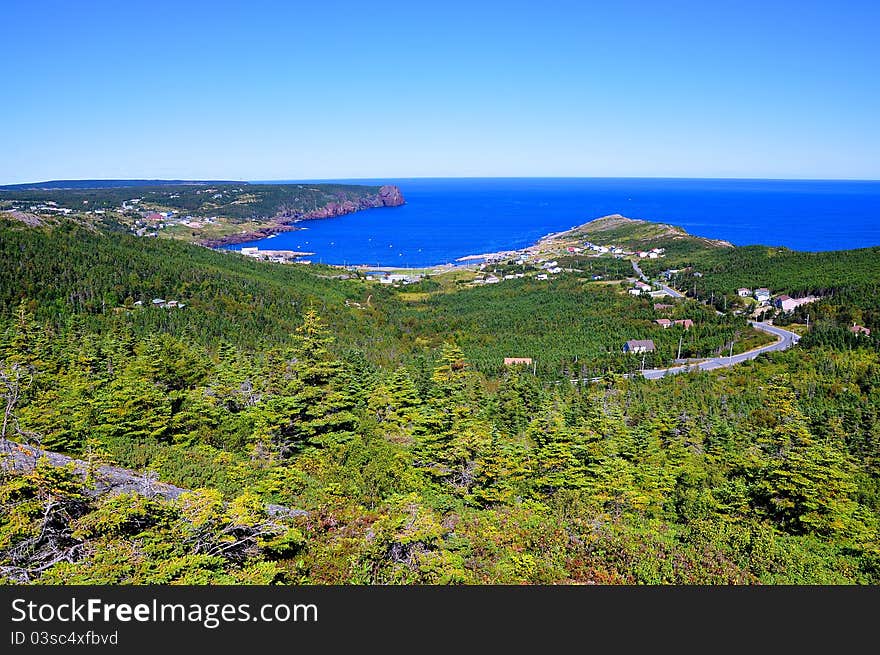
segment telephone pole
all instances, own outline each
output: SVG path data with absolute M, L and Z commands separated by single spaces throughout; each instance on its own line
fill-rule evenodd
M 677 359 L 681 359 L 681 353 L 683 338 L 683 332 L 680 338 L 678 348 Z

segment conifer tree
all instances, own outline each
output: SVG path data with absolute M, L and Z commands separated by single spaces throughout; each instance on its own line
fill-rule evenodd
M 293 337 L 294 345 L 292 349 L 284 384 L 277 393 L 257 408 L 257 429 L 255 437 L 258 442 L 267 438 L 284 458 L 293 455 L 308 446 L 321 446 L 348 439 L 356 426 L 356 418 L 352 412 L 353 403 L 338 389 L 341 363 L 335 359 L 329 349 L 333 339 L 315 311 L 308 311 Z
M 839 444 L 832 443 L 829 439 L 816 437 L 811 433 L 804 416 L 797 407 L 794 395 L 790 389 L 778 384 L 771 389 L 771 410 L 776 419 L 775 425 L 763 430 L 759 438 L 761 458 L 752 465 L 756 468 L 753 474 L 753 495 L 761 510 L 787 531 L 797 534 L 812 533 L 825 535 L 844 534 L 854 531 L 864 532 L 865 528 L 856 517 L 856 504 L 853 499 L 856 487 L 853 477 L 854 465 Z

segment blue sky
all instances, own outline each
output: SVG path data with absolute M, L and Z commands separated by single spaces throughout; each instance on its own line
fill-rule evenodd
M 6 0 L 0 6 L 0 184 L 64 178 L 111 177 L 265 179 L 449 176 L 643 176 L 671 177 L 880 178 L 880 38 L 880 2 L 674 2 L 477 2 L 161 2 L 53 2 Z

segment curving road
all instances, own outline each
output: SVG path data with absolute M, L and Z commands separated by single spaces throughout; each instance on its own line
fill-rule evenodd
M 683 294 L 668 286 L 658 282 L 657 284 L 672 297 L 677 298 L 685 298 Z M 650 283 L 650 280 L 642 271 L 635 260 L 631 260 L 632 266 L 634 271 L 643 282 Z
M 796 333 L 762 322 L 750 321 L 751 325 L 757 329 L 774 335 L 779 339 L 774 343 L 729 357 L 720 357 L 710 358 L 699 363 L 660 369 L 649 369 L 641 372 L 646 379 L 658 379 L 669 375 L 698 370 L 708 371 L 732 366 L 754 358 L 764 353 L 785 350 L 797 344 L 800 338 Z

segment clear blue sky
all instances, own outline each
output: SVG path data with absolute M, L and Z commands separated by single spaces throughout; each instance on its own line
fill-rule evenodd
M 4 0 L 0 8 L 0 183 L 100 177 L 279 179 L 444 176 L 657 176 L 666 177 L 880 178 L 880 2 L 833 1 L 545 2 L 334 2 L 181 2 Z

